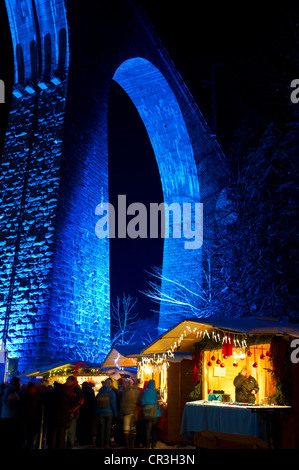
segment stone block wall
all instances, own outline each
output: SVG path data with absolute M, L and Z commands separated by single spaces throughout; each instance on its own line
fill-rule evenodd
M 49 314 L 48 309 L 51 281 L 51 271 L 54 247 L 55 223 L 59 184 L 65 96 L 65 83 L 61 82 L 58 86 L 50 83 L 45 90 L 36 89 L 31 95 L 18 87 L 17 94 L 13 99 L 3 154 L 0 179 L 2 215 L 0 221 L 1 250 L 0 254 L 1 272 L 1 329 L 3 328 L 8 307 L 10 307 L 7 346 L 11 358 L 21 357 L 20 368 L 30 368 L 30 363 L 38 358 L 48 359 L 47 342 Z M 9 303 L 9 289 L 13 281 L 11 301 Z M 14 262 L 16 266 L 15 276 L 13 280 L 13 266 Z

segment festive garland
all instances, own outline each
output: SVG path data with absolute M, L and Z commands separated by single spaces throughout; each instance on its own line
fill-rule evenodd
M 268 371 L 270 372 L 274 383 L 275 389 L 274 395 L 268 400 L 282 406 L 290 406 L 292 403 L 292 379 L 290 355 L 291 352 L 290 347 L 290 340 L 280 336 L 274 336 L 272 339 L 270 348 L 272 367 L 274 367 Z
M 51 377 L 57 376 L 58 377 L 66 377 L 70 375 L 87 376 L 94 376 L 107 375 L 103 373 L 102 373 L 100 369 L 96 368 L 82 367 L 80 367 L 76 370 L 75 366 L 70 366 L 65 368 L 59 367 L 61 368 L 54 369 L 44 374 L 44 378 L 47 380 Z

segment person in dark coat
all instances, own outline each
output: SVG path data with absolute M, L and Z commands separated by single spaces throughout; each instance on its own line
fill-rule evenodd
M 259 390 L 258 384 L 255 378 L 251 374 L 249 368 L 244 366 L 239 373 L 235 378 L 233 383 L 235 387 L 235 393 L 236 391 L 235 398 L 236 402 L 254 404 L 256 399 L 256 395 Z
M 67 430 L 67 447 L 72 448 L 75 443 L 76 434 L 77 430 L 77 423 L 79 416 L 80 409 L 84 402 L 84 398 L 82 390 L 78 383 L 77 378 L 72 375 L 67 378 L 65 385 L 67 393 L 69 396 L 71 401 L 70 420 L 70 425 Z
M 78 420 L 78 440 L 80 445 L 92 445 L 92 440 L 94 427 L 95 413 L 95 394 L 93 388 L 94 384 L 87 382 L 82 382 L 82 390 L 84 401 L 80 409 L 80 412 Z
M 64 385 L 55 381 L 53 390 L 49 390 L 44 397 L 47 432 L 47 443 L 48 449 L 66 449 L 66 434 L 70 424 L 71 401 Z
M 41 397 L 38 391 L 34 382 L 29 382 L 26 388 L 21 395 L 20 405 L 21 411 L 21 417 L 23 436 L 23 442 L 24 448 L 33 449 L 36 440 L 40 430 L 41 414 Z
M 0 443 L 1 448 L 6 450 L 11 449 L 20 449 L 22 445 L 21 433 L 20 410 L 20 403 L 21 383 L 19 377 L 12 377 L 8 385 L 4 389 L 1 400 L 1 432 L 2 436 Z

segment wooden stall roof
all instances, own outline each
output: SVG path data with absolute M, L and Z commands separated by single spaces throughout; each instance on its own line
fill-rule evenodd
M 26 373 L 20 375 L 19 377 L 28 377 L 41 376 L 46 374 L 52 371 L 57 369 L 58 370 L 62 368 L 74 367 L 74 364 L 68 363 L 64 363 L 62 364 L 55 364 L 47 365 L 41 368 L 32 371 L 24 372 Z
M 112 368 L 119 367 L 124 368 L 137 367 L 136 358 L 140 356 L 140 352 L 142 348 L 141 346 L 134 346 L 136 345 L 130 346 L 121 346 L 113 348 L 109 352 L 101 366 L 101 368 Z
M 168 353 L 174 345 L 180 338 L 180 343 L 179 352 L 191 352 L 194 344 L 200 341 L 200 331 L 204 336 L 205 332 L 209 333 L 215 328 L 228 332 L 250 335 L 286 335 L 299 338 L 299 324 L 294 324 L 286 322 L 258 317 L 226 318 L 209 317 L 196 320 L 185 320 L 167 331 L 146 347 L 141 352 L 142 355 L 147 355 Z
M 19 375 L 20 378 L 29 377 L 42 376 L 47 374 L 50 372 L 56 371 L 59 372 L 61 368 L 62 369 L 75 368 L 77 363 L 61 363 L 57 364 L 53 364 L 45 365 L 44 367 L 23 373 L 23 374 Z M 100 369 L 101 365 L 97 363 L 83 362 L 82 363 L 82 367 L 84 367 L 96 369 Z

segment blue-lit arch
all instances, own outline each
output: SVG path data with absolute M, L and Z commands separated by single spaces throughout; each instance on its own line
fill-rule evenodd
M 144 123 L 157 160 L 162 186 L 164 202 L 169 205 L 173 203 L 191 203 L 200 202 L 200 192 L 198 176 L 194 156 L 193 149 L 181 109 L 174 93 L 162 73 L 149 61 L 140 57 L 136 57 L 124 61 L 115 72 L 113 78 L 126 92 L 134 104 Z M 163 261 L 163 276 L 185 284 L 193 276 L 194 270 L 198 271 L 200 259 L 200 250 L 187 250 L 183 239 L 169 237 L 164 240 Z M 161 304 L 159 326 L 161 330 L 165 329 L 167 323 L 166 316 L 170 315 L 180 321 L 180 311 L 175 306 L 170 310 Z M 162 290 L 166 293 L 170 286 L 162 280 Z

